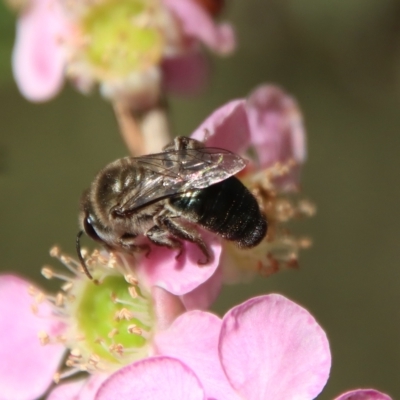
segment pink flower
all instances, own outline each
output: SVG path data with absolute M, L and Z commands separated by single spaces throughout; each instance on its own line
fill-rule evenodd
M 222 273 L 218 268 L 222 249 L 221 240 L 213 234 L 202 231 L 202 235 L 206 242 L 210 247 L 213 254 L 213 258 L 210 264 L 203 266 L 199 266 L 198 261 L 202 259 L 203 255 L 195 244 L 188 242 L 184 242 L 184 253 L 176 259 L 176 252 L 166 248 L 158 246 L 153 246 L 149 257 L 140 258 L 140 262 L 136 262 L 136 271 L 141 281 L 148 287 L 157 287 L 161 288 L 175 296 L 179 296 L 184 305 L 186 310 L 197 309 L 208 309 L 218 296 L 222 285 Z
M 329 376 L 331 361 L 329 346 L 325 333 L 308 311 L 280 295 L 268 295 L 251 299 L 232 309 L 221 319 L 210 313 L 199 311 L 191 311 L 179 316 L 167 330 L 159 333 L 155 339 L 155 355 L 120 369 L 99 385 L 95 385 L 91 393 L 82 394 L 82 387 L 76 383 L 70 396 L 76 395 L 78 399 L 87 399 L 106 400 L 113 398 L 135 400 L 150 400 L 207 399 L 224 400 L 313 399 L 321 392 Z M 372 389 L 359 389 L 341 395 L 335 400 L 392 400 L 389 396 Z M 63 392 L 65 397 L 51 397 L 49 400 L 68 399 L 65 394 L 71 388 L 60 386 L 53 393 Z
M 328 341 L 324 332 L 312 316 L 306 310 L 280 295 L 268 295 L 251 299 L 232 309 L 221 319 L 214 315 L 203 311 L 192 311 L 181 314 L 166 330 L 158 330 L 152 340 L 153 355 L 121 368 L 116 367 L 112 372 L 90 370 L 93 374 L 87 379 L 81 379 L 59 384 L 50 393 L 48 400 L 133 399 L 149 400 L 162 399 L 256 399 L 312 399 L 319 394 L 328 379 L 331 361 Z M 12 276 L 1 276 L 0 281 L 0 321 L 3 331 L 0 353 L 4 362 L 0 377 L 0 387 L 4 399 L 30 399 L 39 397 L 50 384 L 66 349 L 64 345 L 69 327 L 64 325 L 62 314 L 51 316 L 52 307 L 36 292 L 36 300 L 41 303 L 39 308 L 31 312 L 32 297 L 28 295 L 28 284 L 19 278 Z M 389 396 L 371 389 L 365 390 L 359 389 L 342 395 L 335 400 L 391 400 Z M 75 348 L 69 358 L 70 363 L 84 355 Z M 92 356 L 90 367 L 100 362 Z M 55 302 L 63 303 L 61 298 L 54 298 Z
M 232 309 L 221 319 L 207 312 L 195 311 L 186 313 L 177 318 L 168 330 L 160 333 L 155 339 L 156 355 L 130 365 L 118 371 L 102 384 L 96 396 L 99 400 L 112 398 L 127 399 L 237 399 L 313 399 L 319 394 L 328 379 L 331 361 L 329 346 L 325 333 L 310 314 L 304 309 L 280 295 L 270 295 L 254 298 Z
M 336 398 L 335 400 L 391 400 L 391 397 L 374 389 L 356 389 L 358 390 L 353 390 L 345 393 Z
M 47 278 L 58 278 L 65 281 L 57 295 L 47 295 L 20 278 L 8 275 L 0 276 L 0 323 L 4 333 L 0 348 L 0 353 L 6 361 L 1 369 L 0 386 L 6 399 L 30 399 L 38 397 L 46 391 L 54 377 L 57 382 L 62 359 L 67 353 L 66 370 L 61 372 L 60 378 L 81 370 L 93 373 L 88 381 L 75 383 L 84 390 L 91 391 L 116 369 L 152 353 L 153 337 L 156 332 L 167 328 L 176 317 L 187 309 L 207 307 L 219 293 L 219 286 L 215 287 L 213 275 L 218 265 L 220 242 L 209 239 L 216 259 L 207 267 L 199 267 L 196 261 L 201 255 L 197 247 L 186 243 L 184 252 L 179 259 L 175 259 L 175 253 L 167 249 L 157 248 L 140 263 L 132 257 L 117 257 L 110 254 L 95 252 L 86 258 L 94 277 L 102 284 L 96 285 L 84 276 L 77 261 L 60 253 L 56 247 L 51 253 L 74 272 L 73 276 L 55 272 L 47 267 L 42 270 Z M 28 384 L 21 385 L 22 380 Z M 217 285 L 222 281 L 218 278 Z
M 295 100 L 281 89 L 272 85 L 262 85 L 252 92 L 247 99 L 234 100 L 224 105 L 212 113 L 193 133 L 192 137 L 198 140 L 205 140 L 207 146 L 224 148 L 243 155 L 248 155 L 251 165 L 238 176 L 256 196 L 269 222 L 267 237 L 256 247 L 248 251 L 241 250 L 225 241 L 222 259 L 225 282 L 250 279 L 255 271 L 268 276 L 283 267 L 295 268 L 298 264 L 298 254 L 301 249 L 310 246 L 309 238 L 298 238 L 290 234 L 285 223 L 296 217 L 313 215 L 314 207 L 311 203 L 298 197 L 300 170 L 306 158 L 306 139 L 300 111 Z
M 251 149 L 257 154 L 257 159 L 253 160 L 257 170 L 273 167 L 277 165 L 290 166 L 300 168 L 306 160 L 306 135 L 301 112 L 295 99 L 278 87 L 273 85 L 264 84 L 259 86 L 245 99 L 234 100 L 214 111 L 191 136 L 196 139 L 201 140 L 205 138 L 205 132 L 209 132 L 206 142 L 208 146 L 224 148 L 236 153 L 244 153 Z M 298 184 L 298 176 L 290 176 L 283 186 L 279 181 L 279 190 L 294 189 Z M 287 171 L 285 175 L 290 175 Z
M 211 49 L 219 53 L 229 53 L 233 51 L 235 44 L 234 34 L 231 26 L 227 24 L 216 25 L 208 13 L 194 0 L 163 0 L 163 2 L 176 16 L 181 22 L 183 31 L 188 38 L 196 39 L 208 46 Z
M 68 25 L 62 9 L 57 0 L 33 0 L 27 8 L 23 9 L 17 23 L 16 40 L 12 57 L 12 63 L 15 79 L 22 94 L 30 101 L 45 101 L 56 95 L 62 86 L 65 63 L 65 53 L 61 45 L 62 38 L 68 31 Z
M 271 85 L 262 85 L 255 89 L 248 98 L 247 103 L 247 112 L 250 128 L 251 142 L 258 154 L 259 162 L 261 167 L 269 167 L 278 162 L 284 163 L 291 159 L 300 165 L 304 163 L 306 159 L 306 138 L 302 115 L 295 99 L 278 87 Z
M 86 92 L 92 88 L 95 83 L 99 83 L 101 91 L 106 97 L 113 99 L 128 99 L 142 107 L 158 98 L 162 87 L 179 92 L 188 91 L 195 92 L 204 87 L 208 73 L 208 66 L 197 44 L 202 43 L 219 54 L 227 54 L 234 50 L 235 42 L 231 25 L 215 23 L 209 13 L 194 0 L 165 0 L 157 7 L 146 1 L 138 0 L 133 4 L 125 1 L 114 3 L 105 0 L 101 2 L 61 2 L 57 0 L 30 0 L 30 5 L 23 10 L 17 23 L 17 33 L 13 56 L 13 66 L 15 78 L 22 94 L 31 101 L 47 101 L 60 90 L 66 73 L 81 91 Z M 120 19 L 125 13 L 128 18 Z M 122 42 L 121 35 L 125 38 Z
M 56 337 L 64 331 L 65 327 L 57 318 L 51 318 L 51 308 L 48 304 L 44 304 L 39 318 L 31 311 L 32 298 L 28 293 L 28 286 L 26 282 L 16 276 L 6 275 L 0 277 L 0 323 L 3 332 L 0 347 L 0 354 L 3 361 L 0 366 L 0 387 L 2 399 L 12 399 L 29 400 L 40 397 L 46 390 L 52 381 L 53 376 L 58 367 L 65 349 L 61 344 L 50 346 L 41 346 L 38 335 L 45 331 Z

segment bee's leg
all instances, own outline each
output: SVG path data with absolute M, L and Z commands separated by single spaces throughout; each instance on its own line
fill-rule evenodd
M 171 237 L 171 233 L 166 229 L 162 227 L 156 225 L 151 228 L 145 233 L 146 237 L 153 243 L 159 246 L 163 246 L 172 249 L 178 249 L 179 251 L 176 257 L 177 259 L 181 255 L 183 246 L 181 242 L 175 238 Z
M 196 230 L 188 228 L 188 227 L 178 222 L 180 221 L 167 216 L 161 216 L 161 222 L 172 235 L 180 239 L 191 242 L 196 244 L 205 256 L 205 261 L 198 260 L 198 265 L 204 265 L 209 264 L 212 259 L 212 254 L 209 248 L 203 240 L 200 234 Z
M 147 244 L 139 244 L 135 243 L 136 235 L 125 234 L 124 235 L 120 237 L 119 242 L 120 245 L 125 249 L 132 252 L 145 252 L 145 256 L 148 257 L 148 254 L 149 256 L 151 250 L 149 245 Z
M 188 137 L 183 136 L 179 136 L 175 138 L 174 138 L 173 142 L 170 143 L 163 148 L 163 151 L 168 152 L 166 151 L 179 150 L 194 149 L 199 148 L 203 148 L 204 146 L 202 143 L 194 139 L 192 139 Z

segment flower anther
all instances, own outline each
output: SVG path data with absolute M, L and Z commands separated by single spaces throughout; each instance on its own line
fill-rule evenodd
M 96 250 L 86 257 L 87 266 L 89 265 L 98 284 L 94 284 L 82 274 L 79 262 L 65 255 L 57 248 L 52 248 L 51 255 L 58 258 L 73 274 L 72 276 L 55 272 L 49 266 L 42 269 L 43 274 L 47 279 L 58 278 L 66 282 L 56 295 L 44 295 L 40 292 L 32 291 L 35 305 L 33 309 L 40 309 L 40 304 L 45 298 L 53 305 L 53 314 L 64 322 L 66 328 L 61 336 L 53 337 L 45 332 L 39 332 L 39 339 L 44 346 L 53 343 L 62 343 L 69 351 L 65 364 L 67 368 L 63 371 L 55 374 L 55 382 L 77 372 L 85 371 L 90 373 L 101 372 L 110 373 L 136 360 L 148 356 L 148 341 L 152 338 L 154 321 L 153 306 L 149 293 L 138 281 L 131 270 L 126 276 L 125 268 L 121 268 L 117 258 L 111 253 L 101 253 Z

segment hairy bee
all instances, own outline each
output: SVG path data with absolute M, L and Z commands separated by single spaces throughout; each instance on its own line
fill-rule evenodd
M 80 236 L 84 232 L 93 239 L 112 249 L 124 250 L 128 252 L 143 251 L 150 251 L 149 245 L 136 241 L 140 236 L 144 236 L 157 245 L 179 250 L 178 257 L 182 250 L 182 241 L 189 241 L 195 243 L 206 257 L 204 261 L 199 260 L 199 264 L 208 264 L 213 256 L 196 227 L 198 225 L 219 235 L 224 239 L 236 242 L 239 247 L 248 248 L 255 246 L 266 236 L 267 222 L 255 198 L 250 192 L 234 175 L 245 167 L 246 163 L 240 156 L 223 149 L 206 147 L 199 141 L 185 137 L 177 137 L 174 141 L 165 147 L 163 152 L 139 157 L 128 157 L 117 160 L 109 164 L 97 174 L 91 186 L 82 196 L 80 219 L 81 230 L 77 237 L 77 251 L 86 274 L 91 278 L 80 251 Z

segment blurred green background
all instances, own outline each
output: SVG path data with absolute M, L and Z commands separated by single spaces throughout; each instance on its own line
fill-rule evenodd
M 302 253 L 300 270 L 284 272 L 251 284 L 225 288 L 215 308 L 219 313 L 255 294 L 280 292 L 309 309 L 327 331 L 333 355 L 331 378 L 320 399 L 330 399 L 349 388 L 374 387 L 400 398 L 400 65 L 400 0 L 247 0 L 230 2 L 225 16 L 237 27 L 239 50 L 232 58 L 213 59 L 214 73 L 211 86 L 204 96 L 190 100 L 179 98 L 171 98 L 171 111 L 175 135 L 187 135 L 216 107 L 230 99 L 245 96 L 260 82 L 275 82 L 296 96 L 304 112 L 309 139 L 309 159 L 303 175 L 303 192 L 318 205 L 316 218 L 298 224 L 298 230 L 314 238 L 314 247 Z M 14 16 L 0 4 L 0 239 L 1 269 L 20 273 L 41 283 L 40 266 L 56 262 L 48 257 L 48 250 L 55 242 L 68 252 L 74 252 L 79 197 L 99 169 L 110 161 L 125 155 L 111 107 L 96 95 L 84 97 L 68 87 L 54 101 L 39 105 L 31 104 L 22 98 L 11 78 L 10 59 L 14 33 Z

